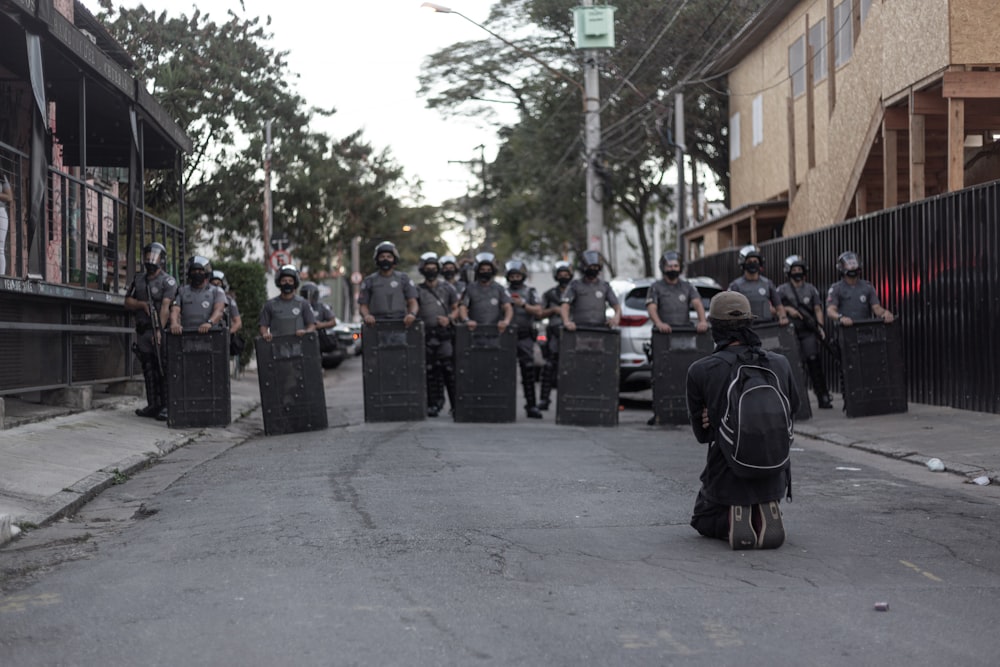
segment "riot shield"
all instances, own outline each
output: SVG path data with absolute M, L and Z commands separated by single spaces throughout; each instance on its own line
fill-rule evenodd
M 805 421 L 812 417 L 811 405 L 808 393 L 808 384 L 807 375 L 801 359 L 799 344 L 794 328 L 789 325 L 783 327 L 775 321 L 754 325 L 753 330 L 760 338 L 762 342 L 762 349 L 780 354 L 786 357 L 790 365 L 799 396 L 799 409 L 794 416 L 796 421 Z
M 516 418 L 517 340 L 512 326 L 500 333 L 496 325 L 478 325 L 473 332 L 464 326 L 456 327 L 455 351 L 456 357 L 455 389 L 456 401 L 454 418 L 456 422 L 488 422 L 493 423 L 514 422 Z
M 399 421 L 416 421 L 425 419 L 427 410 L 424 332 L 423 323 L 417 320 L 408 328 L 400 321 L 380 321 L 373 325 L 364 325 L 362 335 L 364 403 L 365 421 L 370 422 Z
M 194 330 L 186 331 L 179 335 L 166 334 L 166 361 L 168 392 L 168 427 L 173 428 L 210 427 L 223 427 L 231 424 L 231 408 L 229 362 L 229 332 L 223 328 L 201 334 Z
M 601 327 L 577 327 L 576 331 L 563 330 L 560 345 L 556 424 L 594 426 L 615 426 L 618 422 L 618 399 L 620 360 L 620 331 Z
M 311 332 L 302 337 L 291 335 L 274 337 L 270 343 L 259 337 L 255 339 L 255 347 L 265 435 L 274 435 L 326 429 L 328 425 L 323 378 L 317 332 Z
M 845 409 L 847 417 L 856 417 L 906 412 L 908 408 L 906 383 L 899 324 L 886 325 L 882 320 L 855 321 L 850 327 L 838 327 L 838 340 L 841 351 Z
M 672 333 L 667 334 L 654 330 L 652 334 L 652 362 L 653 378 L 652 387 L 654 416 L 657 424 L 669 424 L 684 425 L 689 424 L 686 395 L 687 372 L 690 365 L 699 359 L 711 354 L 714 349 L 714 341 L 710 333 L 698 334 L 694 327 L 672 327 Z

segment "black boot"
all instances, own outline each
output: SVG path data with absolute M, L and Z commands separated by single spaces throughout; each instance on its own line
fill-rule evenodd
M 548 360 L 542 370 L 539 397 L 538 409 L 544 411 L 548 410 L 550 406 L 550 395 L 553 387 L 553 383 L 555 372 L 555 366 Z
M 528 418 L 542 418 L 542 415 L 536 404 L 535 386 L 532 366 L 527 364 L 522 364 L 520 368 L 521 372 L 522 388 L 524 394 L 526 414 Z
M 818 407 L 822 409 L 829 409 L 833 407 L 831 399 L 827 389 L 827 385 L 825 375 L 821 361 L 817 356 L 807 360 L 807 366 L 814 391 L 817 397 Z

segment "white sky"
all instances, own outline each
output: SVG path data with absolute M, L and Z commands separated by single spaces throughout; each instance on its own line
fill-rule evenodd
M 461 17 L 420 8 L 422 0 L 281 0 L 277 1 L 245 0 L 246 16 L 271 16 L 272 47 L 288 53 L 289 70 L 300 75 L 296 88 L 309 105 L 324 108 L 335 107 L 338 113 L 327 119 L 316 119 L 314 129 L 338 138 L 362 128 L 364 138 L 380 150 L 386 147 L 404 168 L 408 178 L 421 177 L 426 204 L 440 204 L 443 200 L 464 195 L 475 178 L 467 165 L 449 164 L 449 160 L 472 160 L 479 157 L 478 145 L 486 144 L 486 158 L 492 161 L 496 150 L 495 130 L 484 123 L 466 118 L 445 119 L 439 112 L 425 108 L 424 99 L 417 96 L 419 69 L 426 56 L 457 41 L 488 38 L 488 34 Z M 143 0 L 141 4 L 154 11 L 167 10 L 170 16 L 192 15 L 194 5 L 220 23 L 230 8 L 239 13 L 239 0 Z M 452 0 L 439 2 L 482 24 L 486 19 L 493 0 Z M 121 0 L 115 3 L 135 7 L 141 3 L 135 0 Z M 87 0 L 88 8 L 96 12 L 96 1 Z M 510 113 L 499 104 L 498 113 Z

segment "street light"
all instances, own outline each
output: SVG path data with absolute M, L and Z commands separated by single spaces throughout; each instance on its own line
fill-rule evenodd
M 596 197 L 600 181 L 596 166 L 597 155 L 601 139 L 600 126 L 598 80 L 596 65 L 590 62 L 587 66 L 584 85 L 543 61 L 533 54 L 458 11 L 435 3 L 425 2 L 420 7 L 432 10 L 436 13 L 455 14 L 489 34 L 539 65 L 547 71 L 572 84 L 581 92 L 585 121 L 584 125 L 585 155 L 587 169 L 586 178 L 587 249 L 601 252 L 604 227 L 603 218 L 603 203 Z M 593 0 L 584 0 L 584 5 L 589 5 Z

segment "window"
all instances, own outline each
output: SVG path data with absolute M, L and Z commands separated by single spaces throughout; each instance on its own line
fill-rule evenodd
M 763 100 L 762 95 L 758 94 L 753 100 L 752 105 L 752 145 L 757 146 L 763 142 Z
M 851 0 L 845 0 L 838 5 L 834 7 L 834 30 L 835 64 L 839 66 L 844 64 L 851 58 L 853 50 L 853 37 L 852 4 Z
M 808 43 L 812 50 L 812 70 L 814 83 L 817 83 L 826 78 L 827 72 L 827 48 L 826 19 L 824 18 L 814 25 L 809 30 L 809 38 Z
M 730 121 L 729 134 L 730 162 L 734 161 L 740 157 L 740 113 L 737 112 L 732 115 Z
M 860 5 L 860 21 L 862 24 L 866 21 L 868 14 L 870 10 L 872 0 L 861 0 Z
M 792 45 L 789 49 L 789 75 L 792 81 L 792 91 L 793 97 L 797 97 L 805 92 L 805 82 L 806 78 L 805 65 L 805 38 L 800 36 Z

